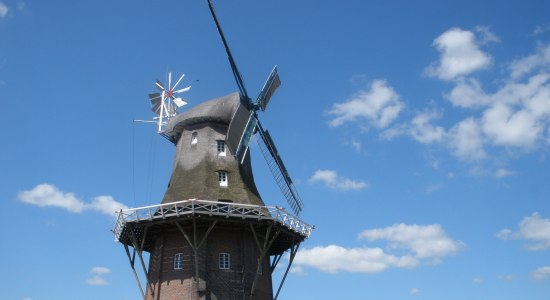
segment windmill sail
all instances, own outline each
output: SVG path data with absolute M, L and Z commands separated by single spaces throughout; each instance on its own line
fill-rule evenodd
M 277 71 L 277 66 L 275 66 L 270 74 L 261 91 L 257 99 L 256 106 L 261 108 L 264 112 L 272 96 L 281 84 L 281 81 Z
M 233 155 L 241 162 L 246 153 L 250 139 L 253 134 L 256 127 L 257 120 L 254 116 L 254 112 L 248 110 L 244 105 L 240 104 L 239 105 L 233 116 L 229 126 L 226 138 L 226 144 Z
M 279 154 L 272 139 L 267 130 L 265 132 L 258 121 L 257 126 L 261 139 L 257 139 L 257 142 L 263 156 L 266 161 L 273 176 L 276 182 L 288 203 L 291 207 L 297 216 L 303 208 L 303 203 L 297 191 Z
M 250 99 L 246 90 L 243 79 L 237 67 L 237 66 L 224 35 L 220 24 L 215 13 L 213 4 L 211 0 L 208 0 L 210 10 L 215 23 L 219 34 L 221 38 L 227 54 L 232 70 L 234 76 L 241 95 L 245 98 L 243 99 L 248 106 L 250 103 Z
M 265 110 L 271 98 L 281 83 L 276 66 L 274 67 L 262 89 L 255 103 L 252 102 L 247 93 L 243 79 L 237 67 L 214 10 L 212 0 L 208 0 L 210 10 L 217 29 L 226 51 L 231 68 L 241 96 L 239 107 L 234 114 L 230 123 L 226 137 L 226 144 L 236 159 L 242 163 L 243 159 L 246 155 L 251 137 L 257 130 L 262 138 L 257 140 L 262 153 L 267 162 L 272 173 L 278 185 L 294 212 L 298 215 L 303 208 L 303 204 L 268 132 L 264 131 L 260 123 L 257 118 L 256 112 L 260 109 Z

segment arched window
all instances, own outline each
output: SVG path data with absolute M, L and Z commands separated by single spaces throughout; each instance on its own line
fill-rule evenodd
M 191 141 L 192 146 L 193 144 L 197 144 L 198 140 L 198 133 L 196 132 L 192 132 Z

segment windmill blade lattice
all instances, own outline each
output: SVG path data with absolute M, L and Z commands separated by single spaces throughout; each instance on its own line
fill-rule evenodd
M 265 132 L 258 120 L 257 125 L 258 131 L 261 139 L 257 139 L 257 143 L 263 156 L 266 161 L 271 172 L 276 182 L 284 196 L 287 202 L 292 208 L 296 215 L 299 215 L 303 208 L 303 203 L 294 185 L 269 133 L 266 129 Z

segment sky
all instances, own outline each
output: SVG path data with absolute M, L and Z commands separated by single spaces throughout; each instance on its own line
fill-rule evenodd
M 301 246 L 279 299 L 300 299 L 545 300 L 550 298 L 550 16 L 550 2 L 537 0 L 505 1 L 287 1 L 215 0 L 216 10 L 249 93 L 254 97 L 275 64 L 283 83 L 260 118 L 264 127 L 269 130 L 306 206 L 299 218 L 317 228 Z M 139 299 L 139 292 L 122 246 L 114 241 L 115 209 L 160 204 L 171 172 L 175 147 L 157 134 L 154 125 L 132 121 L 153 119 L 146 94 L 155 92 L 154 80 L 165 82 L 169 71 L 176 76 L 186 73 L 182 84 L 193 86 L 185 95 L 189 107 L 238 90 L 206 1 L 32 1 L 0 0 L 0 108 L 4 120 L 0 130 L 1 201 L 4 213 L 0 220 L 3 236 L 0 252 L 2 299 L 26 300 L 93 299 Z M 256 182 L 266 205 L 286 205 L 255 145 L 250 148 Z M 283 269 L 274 272 L 274 283 L 279 282 Z

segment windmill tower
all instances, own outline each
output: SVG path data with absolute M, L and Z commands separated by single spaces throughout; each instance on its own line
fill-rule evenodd
M 251 101 L 232 56 L 210 1 L 209 6 L 226 51 L 240 92 L 204 102 L 183 113 L 177 113 L 177 109 L 186 102 L 174 96 L 191 88 L 176 89 L 183 76 L 171 87 L 171 73 L 168 77 L 168 88 L 158 81 L 154 84 L 161 92 L 149 95 L 160 134 L 176 145 L 176 155 L 172 175 L 161 204 L 120 211 L 114 231 L 117 240 L 123 245 L 143 298 L 148 300 L 201 299 L 237 299 L 250 300 L 276 299 L 285 280 L 299 246 L 311 233 L 314 228 L 296 217 L 304 207 L 269 134 L 259 122 L 257 112 L 265 110 L 272 95 L 281 83 L 275 67 L 255 102 Z M 294 215 L 277 206 L 266 206 L 259 194 L 254 182 L 248 145 L 255 132 L 260 136 L 256 141 Z M 287 251 L 291 255 L 283 277 L 274 294 L 271 275 Z M 143 281 L 137 273 L 140 268 L 144 272 Z M 143 252 L 149 253 L 148 264 Z

